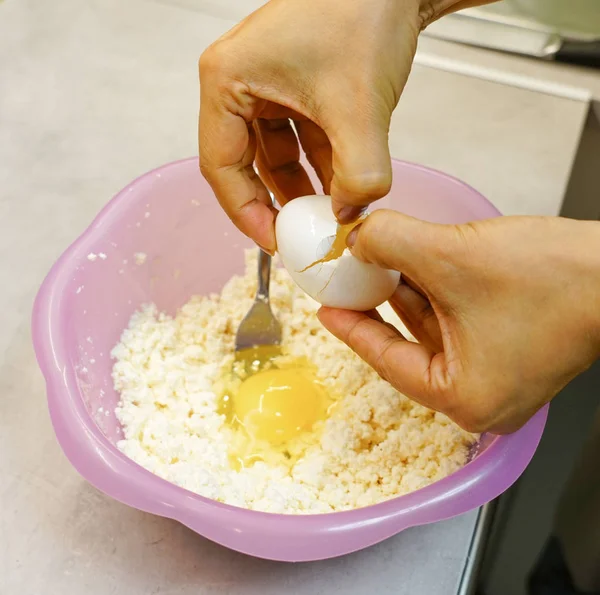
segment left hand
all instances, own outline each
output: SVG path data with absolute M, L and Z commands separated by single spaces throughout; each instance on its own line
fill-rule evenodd
M 391 183 L 391 164 L 388 142 L 390 120 L 409 73 L 425 12 L 431 18 L 435 3 L 427 0 L 271 0 L 205 51 L 200 60 L 201 100 L 199 128 L 200 167 L 224 210 L 240 230 L 269 252 L 275 251 L 274 221 L 276 213 L 262 180 L 268 185 L 281 205 L 298 196 L 314 194 L 314 189 L 300 161 L 300 144 L 319 177 L 325 193 L 332 196 L 335 214 L 341 222 L 355 220 L 363 207 L 388 193 Z M 253 161 L 259 166 L 260 178 L 254 172 Z

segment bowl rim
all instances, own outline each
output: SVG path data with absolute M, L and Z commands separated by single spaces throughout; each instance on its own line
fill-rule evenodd
M 482 505 L 496 497 L 515 482 L 528 465 L 541 439 L 549 406 L 543 407 L 519 430 L 513 434 L 495 437 L 486 450 L 454 473 L 419 490 L 362 508 L 330 513 L 293 515 L 255 511 L 215 501 L 164 480 L 131 460 L 106 438 L 85 406 L 74 370 L 69 360 L 65 337 L 60 332 L 66 312 L 62 306 L 62 294 L 78 256 L 87 253 L 106 228 L 119 216 L 121 204 L 129 192 L 148 178 L 172 168 L 187 167 L 199 158 L 190 157 L 164 164 L 137 177 L 114 196 L 76 240 L 65 250 L 49 271 L 36 296 L 32 317 L 32 337 L 37 360 L 45 379 L 49 411 L 57 438 L 66 456 L 81 475 L 94 486 L 114 498 L 133 507 L 177 520 L 191 527 L 198 513 L 209 512 L 221 523 L 236 523 L 238 532 L 259 530 L 263 533 L 280 534 L 293 527 L 294 533 L 315 536 L 349 529 L 355 526 L 396 519 L 387 537 L 413 525 L 429 523 L 452 517 Z M 491 217 L 501 215 L 490 201 L 469 185 L 450 175 L 424 166 L 394 159 L 395 166 L 414 168 L 442 177 L 470 190 L 481 201 L 486 203 Z M 411 518 L 419 510 L 421 519 L 415 523 Z M 366 542 L 359 547 L 348 548 L 347 553 L 371 544 Z M 481 481 L 483 477 L 496 477 L 492 482 Z

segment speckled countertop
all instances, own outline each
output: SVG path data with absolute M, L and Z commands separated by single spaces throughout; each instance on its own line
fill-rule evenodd
M 472 538 L 476 512 L 436 525 L 409 530 L 373 548 L 337 560 L 310 564 L 288 565 L 251 559 L 216 546 L 174 522 L 132 510 L 100 494 L 84 482 L 69 465 L 55 441 L 46 409 L 44 383 L 36 365 L 30 341 L 30 312 L 37 287 L 53 262 L 115 192 L 137 175 L 159 164 L 196 153 L 197 80 L 196 61 L 203 48 L 259 2 L 255 0 L 6 0 L 0 3 L 0 394 L 0 594 L 5 595 L 50 595 L 69 592 L 91 595 L 126 594 L 255 594 L 310 593 L 446 595 L 456 592 Z M 391 141 L 393 155 L 443 169 L 462 178 L 483 192 L 505 213 L 558 213 L 587 109 L 585 101 L 566 99 L 417 64 L 393 121 Z M 419 51 L 424 58 L 441 57 L 581 88 L 600 97 L 600 74 L 526 60 L 423 39 Z

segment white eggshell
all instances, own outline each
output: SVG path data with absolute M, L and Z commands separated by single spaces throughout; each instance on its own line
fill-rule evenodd
M 330 196 L 306 196 L 292 200 L 282 208 L 276 220 L 276 237 L 280 258 L 292 278 L 300 288 L 319 303 L 326 306 L 361 311 L 373 309 L 389 299 L 399 283 L 400 273 L 362 262 L 355 258 L 347 248 L 338 259 L 306 268 L 325 256 L 329 250 L 338 225 L 332 210 L 331 200 Z

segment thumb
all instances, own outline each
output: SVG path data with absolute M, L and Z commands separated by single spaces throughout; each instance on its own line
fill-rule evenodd
M 390 210 L 381 209 L 373 212 L 348 235 L 347 242 L 353 255 L 365 262 L 376 264 L 383 268 L 397 270 L 414 279 L 438 279 L 458 242 L 454 226 L 430 223 Z
M 369 204 L 389 193 L 392 181 L 391 159 L 389 151 L 388 137 L 390 120 L 387 114 L 377 114 L 365 117 L 363 121 L 357 121 L 356 115 L 348 117 L 344 116 L 347 110 L 340 109 L 335 116 L 338 125 L 331 126 L 332 130 L 327 131 L 332 147 L 332 163 L 333 175 L 330 188 L 334 213 L 341 223 L 353 222 Z

